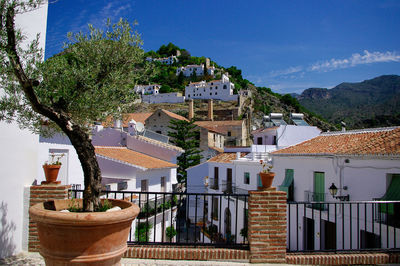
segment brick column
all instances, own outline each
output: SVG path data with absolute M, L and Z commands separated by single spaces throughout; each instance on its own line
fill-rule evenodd
M 48 184 L 44 185 L 30 186 L 30 206 L 35 205 L 33 204 L 39 203 L 50 200 L 57 199 L 68 199 L 68 190 L 72 187 L 69 185 Z M 28 247 L 28 251 L 33 252 L 38 252 L 40 244 L 39 242 L 37 228 L 36 224 L 29 218 L 29 230 Z
M 286 208 L 287 210 L 286 196 L 286 192 L 276 191 L 276 188 L 272 188 L 262 191 L 250 191 L 249 204 L 249 225 L 248 236 L 250 247 L 250 263 L 286 263 L 286 247 L 287 227 Z

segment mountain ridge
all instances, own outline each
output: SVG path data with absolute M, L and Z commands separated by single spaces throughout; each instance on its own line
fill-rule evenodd
M 332 123 L 337 125 L 342 121 L 346 122 L 349 128 L 358 128 L 400 125 L 400 76 L 396 75 L 383 75 L 369 80 L 365 80 L 361 82 L 343 82 L 331 89 L 321 88 L 310 88 L 305 90 L 297 98 L 301 105 L 313 112 L 320 115 Z

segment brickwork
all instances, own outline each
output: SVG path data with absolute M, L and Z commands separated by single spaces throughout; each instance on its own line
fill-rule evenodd
M 249 251 L 247 250 L 225 249 L 221 248 L 203 247 L 186 247 L 174 246 L 170 247 L 160 246 L 128 246 L 128 248 L 124 255 L 125 258 L 150 259 L 157 259 L 180 260 L 249 260 Z
M 72 187 L 69 185 L 45 184 L 47 185 L 31 186 L 30 189 L 30 206 L 39 203 L 49 200 L 56 199 L 68 199 L 68 190 Z M 38 252 L 40 244 L 39 242 L 37 228 L 36 223 L 29 219 L 29 228 L 28 247 L 28 251 L 33 252 Z
M 249 204 L 249 224 L 248 235 L 250 246 L 250 256 L 249 258 L 251 263 L 286 263 L 286 237 L 287 233 L 286 224 L 286 210 L 287 206 L 286 201 L 286 193 L 281 191 L 276 191 L 276 188 L 271 188 L 264 191 L 250 191 Z
M 286 260 L 286 264 L 319 265 L 366 265 L 382 264 L 395 263 L 400 263 L 400 254 L 396 253 L 355 253 L 351 254 L 293 254 L 287 255 Z

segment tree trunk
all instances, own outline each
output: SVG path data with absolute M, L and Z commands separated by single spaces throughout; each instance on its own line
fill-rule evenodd
M 90 211 L 88 212 L 96 211 L 100 206 L 100 198 L 99 198 L 101 190 L 101 171 L 96 158 L 95 149 L 90 139 L 88 134 L 82 130 L 79 126 L 74 126 L 72 131 L 64 131 L 67 135 L 76 151 L 79 159 L 81 163 L 82 169 L 84 173 L 84 186 L 85 188 L 83 194 L 83 205 L 84 211 Z

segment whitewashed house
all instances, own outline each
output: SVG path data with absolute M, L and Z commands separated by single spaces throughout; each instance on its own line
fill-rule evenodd
M 197 76 L 204 76 L 204 64 L 200 64 L 202 65 L 190 65 L 179 67 L 178 67 L 176 71 L 176 75 L 179 76 L 182 72 L 185 77 L 189 77 L 195 74 Z M 213 66 L 211 66 L 207 68 L 207 74 L 213 76 L 215 71 L 215 67 Z
M 21 130 L 15 122 L 9 123 L 0 121 L 0 143 L 1 147 L 0 154 L 0 163 L 1 161 L 0 174 L 3 183 L 0 187 L 0 259 L 6 257 L 28 250 L 28 228 L 29 188 L 35 181 L 38 156 L 38 148 L 39 136 L 31 133 L 27 130 Z M 22 28 L 22 32 L 27 35 L 24 45 L 36 38 L 36 34 L 40 32 L 39 44 L 39 48 L 45 49 L 45 44 L 48 4 L 46 3 L 34 11 L 17 14 L 15 21 L 16 25 Z M 0 87 L 0 96 L 5 92 Z
M 199 165 L 188 169 L 187 186 L 187 192 L 238 194 L 246 195 L 251 190 L 256 190 L 261 186 L 259 174 L 262 169 L 261 160 L 266 161 L 270 160 L 270 152 L 292 145 L 299 143 L 304 139 L 310 139 L 320 134 L 319 128 L 307 126 L 286 125 L 286 130 L 278 131 L 279 127 L 273 127 L 253 132 L 260 135 L 272 133 L 276 136 L 277 132 L 284 145 L 280 146 L 272 143 L 267 143 L 263 145 L 253 145 L 250 147 L 231 147 L 225 148 L 225 152 L 217 155 L 205 162 Z M 197 201 L 197 206 L 204 209 L 207 225 L 213 224 L 222 234 L 224 238 L 229 237 L 235 237 L 238 243 L 247 240 L 239 233 L 243 228 L 247 227 L 246 213 L 247 207 L 247 202 L 245 197 L 238 197 L 238 202 L 234 196 L 230 198 L 226 197 L 213 197 L 207 197 L 205 202 L 201 199 Z M 189 215 L 192 219 L 196 212 L 195 208 L 189 208 Z M 273 186 L 280 185 L 279 181 L 274 180 Z M 200 190 L 201 183 L 205 184 L 205 190 Z M 300 134 L 293 134 L 298 131 Z M 192 201 L 190 206 L 194 206 Z
M 238 99 L 238 95 L 233 93 L 234 85 L 229 79 L 227 75 L 223 74 L 221 80 L 213 80 L 209 82 L 203 81 L 197 82 L 193 82 L 189 83 L 189 85 L 185 87 L 185 99 L 189 100 L 192 99 L 216 99 L 224 101 L 233 101 Z
M 176 62 L 179 62 L 178 58 L 176 57 L 178 56 L 171 55 L 171 56 L 163 58 L 156 58 L 148 57 L 145 59 L 149 62 L 156 61 L 154 62 L 159 62 L 163 64 L 171 65 Z
M 134 89 L 135 93 L 139 94 L 143 96 L 144 95 L 155 95 L 159 93 L 159 88 L 160 90 L 161 85 L 157 84 L 150 84 L 148 85 L 135 85 Z
M 275 174 L 274 185 L 288 192 L 288 200 L 311 202 L 321 202 L 325 201 L 336 202 L 340 200 L 347 201 L 368 201 L 376 199 L 389 200 L 400 200 L 400 127 L 390 128 L 366 129 L 352 131 L 323 133 L 319 136 L 294 146 L 279 150 L 271 153 Z M 388 205 L 366 204 L 356 204 L 339 206 L 318 204 L 313 208 L 300 209 L 297 215 L 293 215 L 295 206 L 292 206 L 291 227 L 287 230 L 295 235 L 298 229 L 299 240 L 292 236 L 287 248 L 312 249 L 328 248 L 337 249 L 348 249 L 359 246 L 366 248 L 393 247 L 395 243 L 400 247 L 399 204 Z M 329 190 L 334 185 L 338 190 L 334 198 Z M 339 216 L 333 213 L 338 207 Z M 351 234 L 348 228 L 352 228 Z
M 148 94 L 142 95 L 142 102 L 151 103 L 149 104 L 162 103 L 182 103 L 185 101 L 185 97 L 179 92 L 169 92 L 171 93 L 166 93 Z

